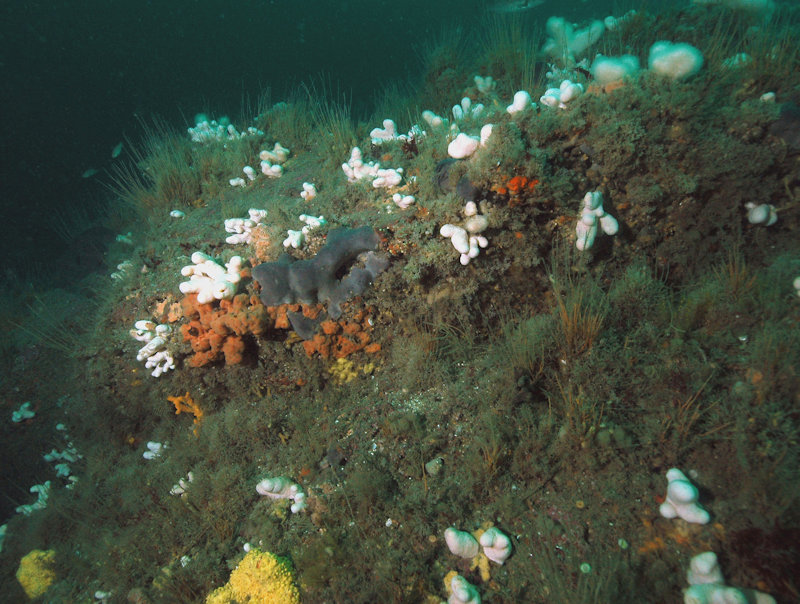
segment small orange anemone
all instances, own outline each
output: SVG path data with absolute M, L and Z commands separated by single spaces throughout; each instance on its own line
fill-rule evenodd
M 517 195 L 527 191 L 525 190 L 532 192 L 539 183 L 539 179 L 530 179 L 525 176 L 514 176 L 507 182 L 507 188 L 512 195 Z
M 492 190 L 501 195 L 509 195 L 513 198 L 524 194 L 533 192 L 539 183 L 539 179 L 532 179 L 525 176 L 516 175 L 510 178 L 503 183 L 493 186 Z

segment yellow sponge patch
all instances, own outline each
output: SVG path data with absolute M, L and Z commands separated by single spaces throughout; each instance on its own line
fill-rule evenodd
M 247 603 L 280 604 L 300 604 L 299 592 L 294 583 L 294 578 L 290 561 L 268 552 L 252 549 L 232 572 L 228 584 L 212 592 L 206 599 L 206 604 L 243 604 Z
M 27 595 L 30 599 L 34 599 L 44 594 L 47 590 L 56 580 L 56 574 L 53 568 L 55 560 L 55 550 L 33 550 L 21 559 L 19 568 L 16 573 L 16 577 Z

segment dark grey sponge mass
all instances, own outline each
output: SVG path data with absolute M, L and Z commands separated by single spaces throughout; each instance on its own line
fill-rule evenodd
M 326 244 L 312 259 L 293 261 L 287 256 L 278 261 L 263 263 L 253 268 L 252 276 L 261 286 L 260 300 L 267 306 L 299 302 L 309 304 L 328 302 L 328 315 L 335 320 L 341 315 L 340 305 L 354 295 L 360 295 L 376 276 L 388 266 L 388 259 L 374 252 L 380 241 L 378 234 L 369 226 L 353 229 L 342 228 L 330 232 Z M 361 254 L 365 254 L 363 267 L 353 265 Z M 338 276 L 349 266 L 349 272 L 339 280 Z

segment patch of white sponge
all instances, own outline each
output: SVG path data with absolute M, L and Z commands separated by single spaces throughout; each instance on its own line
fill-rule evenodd
M 351 151 L 351 156 L 347 163 L 342 163 L 342 169 L 351 184 L 364 179 L 368 179 L 372 178 L 372 184 L 373 188 L 390 188 L 399 185 L 402 180 L 403 168 L 381 168 L 379 162 L 369 161 L 365 162 L 361 151 L 359 147 L 354 147 Z
M 224 220 L 224 226 L 227 233 L 233 233 L 226 238 L 226 242 L 233 245 L 238 244 L 248 244 L 252 242 L 252 232 L 261 222 L 267 216 L 267 210 L 252 208 L 248 209 L 248 218 L 232 218 Z
M 296 513 L 306 508 L 305 499 L 306 495 L 301 486 L 284 477 L 275 477 L 262 479 L 256 486 L 256 490 L 260 495 L 275 499 L 289 499 L 293 501 L 290 508 L 292 513 Z
M 693 485 L 682 471 L 676 468 L 671 468 L 666 475 L 668 482 L 666 498 L 659 511 L 662 516 L 669 519 L 679 517 L 690 523 L 707 524 L 710 519 L 709 513 L 698 503 L 699 495 L 697 488 Z
M 650 70 L 674 80 L 683 80 L 699 72 L 703 65 L 703 55 L 697 48 L 687 43 L 674 43 L 667 41 L 658 41 L 651 46 L 648 59 L 648 66 Z
M 768 594 L 755 590 L 726 586 L 719 564 L 717 556 L 714 552 L 708 551 L 694 556 L 690 562 L 690 568 L 687 573 L 687 579 L 690 587 L 684 590 L 684 604 L 775 604 L 776 600 Z
M 203 304 L 210 303 L 216 300 L 232 298 L 236 292 L 237 285 L 241 278 L 242 258 L 234 255 L 224 266 L 216 262 L 214 258 L 202 252 L 198 251 L 192 254 L 191 259 L 192 264 L 182 267 L 181 274 L 185 277 L 189 277 L 188 281 L 180 283 L 179 288 L 183 294 L 196 293 L 198 303 Z
M 584 251 L 592 247 L 598 231 L 598 223 L 603 232 L 609 235 L 615 235 L 619 229 L 619 222 L 603 209 L 603 194 L 599 191 L 591 191 L 586 193 L 583 202 L 583 207 L 580 218 L 576 226 L 576 246 L 578 250 Z
M 477 588 L 460 575 L 456 575 L 451 579 L 450 586 L 450 594 L 447 601 L 448 604 L 480 604 L 482 600 Z
M 152 369 L 151 376 L 157 377 L 176 367 L 171 353 L 168 349 L 168 337 L 172 330 L 169 325 L 156 323 L 148 320 L 138 320 L 129 332 L 134 339 L 145 344 L 137 353 L 137 361 L 145 361 L 145 368 Z
M 478 540 L 471 533 L 450 527 L 444 533 L 445 541 L 451 553 L 460 557 L 471 559 L 477 557 L 482 547 L 485 557 L 501 566 L 510 555 L 512 550 L 511 538 L 494 526 L 489 528 L 480 535 Z

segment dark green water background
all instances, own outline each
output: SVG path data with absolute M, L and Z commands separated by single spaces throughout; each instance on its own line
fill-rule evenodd
M 413 81 L 422 67 L 418 49 L 444 29 L 460 27 L 473 33 L 476 45 L 493 3 L 471 0 L 339 1 L 241 0 L 237 1 L 201 0 L 154 1 L 80 0 L 60 3 L 16 0 L 3 2 L 0 13 L 0 127 L 3 136 L 0 154 L 0 252 L 3 262 L 0 278 L 30 279 L 52 270 L 54 260 L 70 250 L 51 227 L 49 216 L 58 211 L 68 214 L 83 206 L 92 217 L 108 193 L 100 186 L 113 147 L 127 135 L 135 141 L 142 132 L 137 117 L 148 120 L 156 114 L 178 129 L 190 126 L 195 112 L 239 115 L 244 97 L 254 101 L 267 86 L 278 101 L 302 81 L 324 73 L 342 91 L 352 94 L 354 115 L 365 116 L 377 92 L 392 80 Z M 613 2 L 547 1 L 524 14 L 534 24 L 555 13 L 575 20 L 606 15 L 624 9 Z M 80 177 L 90 167 L 101 171 L 94 179 Z

